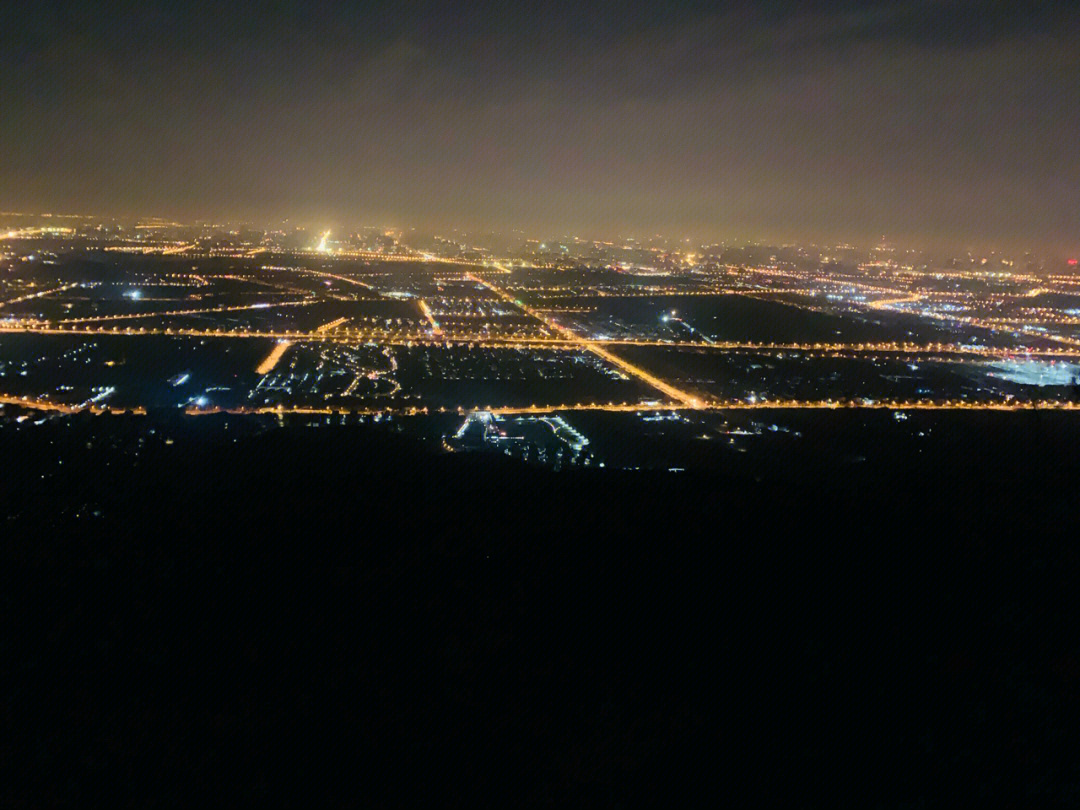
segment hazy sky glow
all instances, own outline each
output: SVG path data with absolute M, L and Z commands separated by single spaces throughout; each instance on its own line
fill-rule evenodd
M 672 11 L 643 3 L 590 5 L 528 2 L 470 4 L 466 12 L 445 3 L 190 3 L 145 1 L 125 3 L 7 3 L 0 14 L 0 204 L 4 209 L 242 218 L 356 219 L 416 226 L 551 229 L 611 233 L 656 231 L 716 238 L 867 239 L 884 233 L 896 239 L 1038 245 L 1074 251 L 1080 242 L 1080 20 L 1071 3 L 1043 3 L 1033 12 L 1016 3 L 935 2 L 680 4 Z

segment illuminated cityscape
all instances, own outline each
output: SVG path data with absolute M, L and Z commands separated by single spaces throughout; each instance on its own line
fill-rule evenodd
M 4 348 L 2 401 L 15 421 L 83 411 L 139 414 L 176 408 L 190 416 L 232 414 L 354 418 L 397 417 L 445 422 L 445 414 L 548 415 L 569 418 L 576 411 L 635 413 L 641 420 L 665 412 L 719 427 L 732 412 L 807 409 L 888 409 L 902 419 L 913 410 L 1072 410 L 1080 408 L 1080 277 L 1069 259 L 990 256 L 933 257 L 883 246 L 849 248 L 690 245 L 657 240 L 647 247 L 566 239 L 551 258 L 545 243 L 524 239 L 519 249 L 502 256 L 466 237 L 414 239 L 399 231 L 367 229 L 333 242 L 328 230 L 310 234 L 308 248 L 288 248 L 304 234 L 147 222 L 126 226 L 88 221 L 68 228 L 7 225 L 0 338 Z M 7 215 L 8 223 L 49 218 Z M 436 249 L 414 249 L 409 241 L 435 243 Z
M 0 7 L 0 807 L 459 807 L 1077 807 L 1080 792 L 1080 110 L 1080 9 L 1070 1 L 864 0 L 857 2 L 497 2 L 38 0 Z

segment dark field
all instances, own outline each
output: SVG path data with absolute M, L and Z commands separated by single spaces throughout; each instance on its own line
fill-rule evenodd
M 761 804 L 955 806 L 981 797 L 994 804 L 1070 807 L 1076 795 L 1078 639 L 1071 605 L 1079 575 L 1073 502 L 1080 440 L 1070 422 L 1042 413 L 890 424 L 856 414 L 786 415 L 782 424 L 799 432 L 770 444 L 771 474 L 752 465 L 678 474 L 574 469 L 556 473 L 494 457 L 434 453 L 395 432 L 400 420 L 353 428 L 212 417 L 165 422 L 97 417 L 24 425 L 0 435 L 0 459 L 13 474 L 3 493 L 4 658 L 5 803 L 70 805 L 273 801 L 328 806 L 417 802 L 468 806 L 478 789 L 504 806 L 682 804 L 733 794 Z M 652 446 L 625 422 L 605 430 L 600 415 L 577 414 L 571 422 L 601 444 Z M 832 458 L 828 477 L 807 460 Z
M 216 393 L 215 401 L 232 402 L 241 399 L 258 378 L 254 369 L 273 346 L 273 341 L 266 339 L 222 340 L 157 336 L 108 336 L 0 335 L 2 382 L 5 393 L 18 396 L 31 395 L 61 401 L 81 401 L 89 397 L 92 388 L 116 388 L 105 404 L 121 407 L 177 407 L 210 388 L 228 389 Z M 188 374 L 188 379 L 178 386 L 171 381 Z M 73 388 L 71 392 L 60 390 L 64 385 Z
M 995 364 L 986 360 L 933 357 L 899 357 L 884 354 L 838 358 L 793 351 L 761 353 L 746 350 L 723 352 L 707 349 L 668 349 L 660 347 L 619 346 L 613 352 L 686 390 L 696 392 L 710 401 L 753 400 L 851 401 L 860 399 L 913 401 L 934 398 L 975 402 L 998 401 L 1011 397 L 1019 400 L 1066 399 L 1076 395 L 1069 373 L 1058 373 L 1058 385 L 1043 386 L 1012 381 L 1028 379 L 1020 374 L 1010 375 Z M 1052 363 L 1028 362 L 1030 367 L 1051 369 Z

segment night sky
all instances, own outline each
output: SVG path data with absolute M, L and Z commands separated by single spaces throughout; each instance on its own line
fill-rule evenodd
M 888 2 L 850 3 L 543 3 L 346 3 L 46 2 L 6 2 L 0 11 L 0 201 L 3 210 L 295 221 L 553 231 L 607 236 L 652 233 L 724 239 L 896 241 L 1037 247 L 1072 251 L 1080 245 L 1080 15 L 1074 3 Z

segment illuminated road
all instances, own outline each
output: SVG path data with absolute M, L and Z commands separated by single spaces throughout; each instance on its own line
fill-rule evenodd
M 77 407 L 42 399 L 29 397 L 18 397 L 0 394 L 0 405 L 13 405 L 38 410 L 51 411 L 68 414 L 76 413 L 80 410 Z
M 18 397 L 10 395 L 0 394 L 0 406 L 16 406 L 33 410 L 69 414 L 88 412 L 95 414 L 123 414 L 146 415 L 145 408 L 140 406 L 133 408 L 103 407 L 92 402 L 88 402 L 81 405 L 72 405 L 56 402 L 43 398 L 26 396 Z
M 609 298 L 710 297 L 734 295 L 814 295 L 820 291 L 812 288 L 780 288 L 776 289 L 766 288 L 721 288 L 701 290 L 681 290 L 662 288 L 644 288 L 639 291 L 623 292 L 589 289 L 584 291 L 529 287 L 526 292 L 546 298 L 605 299 Z
M 309 306 L 319 302 L 313 298 L 308 300 L 267 303 L 260 303 L 248 305 L 224 306 L 183 310 L 172 310 L 142 313 L 112 315 L 60 320 L 55 323 L 72 325 L 77 324 L 107 322 L 157 317 L 161 318 L 168 317 L 267 309 L 280 307 L 297 306 Z
M 689 411 L 745 411 L 820 410 L 953 411 L 1017 412 L 1041 410 L 1064 411 L 1080 411 L 1080 403 L 1053 401 L 1018 401 L 969 402 L 958 400 L 867 401 L 805 400 L 777 400 L 753 402 L 738 401 L 701 404 L 695 407 L 686 407 L 676 402 L 662 403 L 565 403 L 546 405 L 439 408 L 415 407 L 404 408 L 294 407 L 272 406 L 224 409 L 217 407 L 200 408 L 192 406 L 185 411 L 192 415 L 223 413 L 238 415 L 269 414 L 324 415 L 387 415 L 404 416 L 443 413 L 467 414 L 477 412 L 487 412 L 498 415 L 539 415 L 570 411 L 586 411 L 644 413 Z
M 693 350 L 759 352 L 800 352 L 831 356 L 854 355 L 962 355 L 978 358 L 1014 359 L 1019 358 L 1080 358 L 1080 349 L 1056 349 L 1008 348 L 950 344 L 874 343 L 798 343 L 677 341 L 609 338 L 493 336 L 481 333 L 443 333 L 437 338 L 428 332 L 395 333 L 368 329 L 335 329 L 330 333 L 315 331 L 265 331 L 245 329 L 214 329 L 143 327 L 80 327 L 79 323 L 68 321 L 51 324 L 42 322 L 0 321 L 0 334 L 11 333 L 78 335 L 145 335 L 237 339 L 284 339 L 296 341 L 356 343 L 371 341 L 387 345 L 458 345 L 473 344 L 497 348 L 529 348 L 559 350 L 580 349 L 583 343 L 593 346 L 653 347 L 677 350 Z M 107 316 L 81 321 L 96 323 L 112 318 L 146 317 L 185 314 L 181 311 L 133 316 Z M 268 306 L 308 305 L 316 301 L 302 301 Z M 250 305 L 239 309 L 259 309 L 267 306 Z M 212 310 L 198 310 L 185 313 L 193 314 Z
M 642 369 L 602 348 L 598 343 L 579 337 L 576 333 L 539 313 L 534 311 L 491 282 L 473 274 L 467 274 L 469 278 L 481 284 L 531 317 L 539 321 L 580 348 L 588 351 L 644 382 L 674 400 L 689 408 L 699 408 L 703 403 L 697 398 L 671 385 Z
M 348 407 L 289 407 L 277 406 L 226 408 L 189 406 L 185 412 L 190 415 L 206 415 L 220 413 L 239 415 L 274 414 L 317 415 L 389 415 L 404 416 L 440 413 L 468 413 L 482 411 L 504 416 L 549 414 L 567 411 L 589 411 L 642 413 L 692 411 L 744 411 L 821 410 L 954 411 L 1015 412 L 1042 410 L 1055 411 L 1080 411 L 1080 402 L 1045 401 L 998 401 L 970 402 L 962 400 L 856 400 L 848 401 L 826 400 L 777 400 L 752 402 L 738 401 L 703 403 L 693 407 L 686 407 L 677 402 L 659 403 L 561 403 L 548 405 L 439 408 L 413 407 L 352 408 Z M 0 394 L 0 405 L 64 414 L 72 414 L 82 412 L 145 415 L 145 408 L 103 407 L 91 404 L 76 406 L 40 398 Z
M 21 296 L 3 301 L 0 301 L 0 307 L 44 297 L 55 293 L 59 293 L 80 286 L 76 283 L 70 283 L 62 286 Z
M 640 368 L 608 351 L 600 346 L 586 342 L 582 343 L 582 347 L 626 372 L 645 382 L 671 399 L 689 408 L 698 408 L 703 407 L 702 401 L 695 397 L 669 384 Z
M 342 317 L 326 323 L 318 327 L 315 331 L 320 334 L 332 331 L 345 324 L 350 320 L 346 317 Z
M 422 314 L 431 326 L 433 333 L 437 335 L 442 333 L 439 323 L 435 319 L 431 310 L 427 303 L 422 299 L 418 299 L 418 306 Z
M 371 285 L 354 278 L 331 273 L 324 271 L 311 270 L 306 268 L 289 268 L 295 272 L 299 272 L 320 277 L 333 279 L 371 290 L 376 290 Z
M 260 375 L 264 375 L 272 371 L 291 345 L 289 341 L 279 341 L 256 369 L 256 373 Z
M 103 247 L 103 251 L 149 255 L 169 255 L 181 253 L 187 258 L 229 258 L 278 257 L 286 258 L 298 256 L 325 259 L 330 258 L 402 263 L 437 264 L 482 267 L 489 266 L 489 262 L 478 260 L 442 257 L 429 254 L 405 254 L 383 253 L 376 251 L 353 250 L 345 248 L 318 250 L 284 250 L 264 247 L 250 248 L 193 249 L 193 246 L 174 242 L 159 242 L 152 244 L 140 241 L 130 241 Z M 0 234 L 0 239 L 15 238 L 10 235 Z M 23 233 L 18 236 L 31 236 L 36 234 Z M 305 268 L 289 268 L 301 270 Z
M 865 305 L 871 309 L 891 309 L 894 305 L 906 303 L 917 303 L 924 299 L 921 294 L 913 294 L 905 296 L 880 300 L 869 302 Z

